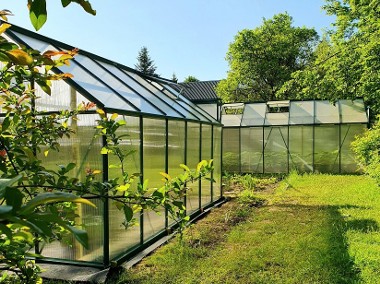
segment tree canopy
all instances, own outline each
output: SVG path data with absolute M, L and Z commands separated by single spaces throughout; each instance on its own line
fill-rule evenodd
M 314 29 L 303 27 L 294 27 L 292 17 L 286 13 L 282 13 L 274 16 L 272 19 L 264 19 L 263 24 L 255 29 L 245 29 L 241 31 L 235 36 L 235 40 L 230 45 L 226 58 L 229 64 L 230 69 L 226 80 L 222 80 L 217 89 L 218 94 L 225 102 L 238 101 L 252 101 L 256 100 L 265 101 L 276 99 L 276 93 L 286 81 L 290 79 L 293 72 L 303 69 L 310 62 L 313 57 L 313 50 L 318 39 L 318 34 Z
M 199 78 L 198 80 L 195 76 L 190 75 L 188 76 L 184 79 L 184 83 L 197 82 L 199 82 Z
M 149 52 L 147 48 L 148 47 L 143 46 L 139 52 L 137 58 L 138 62 L 139 63 L 135 64 L 135 69 L 146 75 L 155 76 L 157 76 L 156 72 L 155 74 L 156 69 L 156 65 L 155 67 L 154 62 L 150 57 Z
M 329 15 L 336 15 L 335 30 L 331 31 L 328 39 L 321 43 L 316 55 L 316 60 L 305 69 L 294 73 L 291 80 L 285 84 L 279 93 L 281 95 L 292 93 L 301 98 L 312 96 L 334 101 L 338 99 L 354 99 L 358 97 L 363 97 L 365 101 L 371 108 L 374 114 L 380 113 L 380 103 L 379 99 L 380 93 L 380 47 L 378 43 L 380 36 L 380 2 L 376 0 L 357 1 L 341 0 L 327 0 L 324 8 Z

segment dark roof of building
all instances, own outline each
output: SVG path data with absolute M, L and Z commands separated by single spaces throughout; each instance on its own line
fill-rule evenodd
M 180 84 L 183 88 L 182 94 L 192 101 L 195 102 L 203 102 L 218 101 L 219 99 L 217 95 L 215 90 L 216 86 L 219 82 L 219 80 L 215 80 L 213 81 L 203 81 L 184 83 L 180 83 Z

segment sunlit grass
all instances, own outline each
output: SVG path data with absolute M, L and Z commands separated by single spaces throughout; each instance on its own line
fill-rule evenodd
M 181 244 L 177 239 L 161 248 L 141 262 L 138 266 L 124 273 L 110 283 L 264 283 L 272 284 L 295 283 L 315 284 L 346 283 L 379 283 L 380 275 L 380 190 L 372 180 L 364 176 L 302 175 L 291 174 L 279 183 L 276 189 L 272 185 L 266 190 L 259 190 L 254 195 L 244 191 L 241 199 L 235 199 L 210 213 L 206 218 L 191 226 L 185 234 L 185 239 Z M 262 198 L 267 200 L 262 205 Z

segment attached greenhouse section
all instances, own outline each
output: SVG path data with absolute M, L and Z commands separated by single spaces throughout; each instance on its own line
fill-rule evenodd
M 350 146 L 356 135 L 360 135 L 367 128 L 368 116 L 362 99 L 355 100 L 340 100 L 334 104 L 327 101 L 278 101 L 263 103 L 240 103 L 222 105 L 222 121 L 224 125 L 223 136 L 223 170 L 227 172 L 248 173 L 287 173 L 292 170 L 300 172 L 341 173 L 355 173 L 359 170 Z
M 41 158 L 47 164 L 55 168 L 60 164 L 76 163 L 75 174 L 79 179 L 85 177 L 86 171 L 99 170 L 103 173 L 98 179 L 105 180 L 119 176 L 121 172 L 108 166 L 117 163 L 114 157 L 99 154 L 105 143 L 104 138 L 94 136 L 99 116 L 96 112 L 96 107 L 102 109 L 108 114 L 117 113 L 121 119 L 126 120 L 126 125 L 118 130 L 120 134 L 126 134 L 122 147 L 132 152 L 124 166 L 129 173 L 138 173 L 142 180 L 149 180 L 149 187 L 163 186 L 162 176 L 158 173 L 165 172 L 173 176 L 183 172 L 179 165 L 184 164 L 194 169 L 200 160 L 214 160 L 213 181 L 205 180 L 187 185 L 192 189 L 185 199 L 188 214 L 193 218 L 200 214 L 207 208 L 221 201 L 221 169 L 222 129 L 221 124 L 205 111 L 198 107 L 171 87 L 172 83 L 161 78 L 148 77 L 130 68 L 84 51 L 80 51 L 68 66 L 61 66 L 53 72 L 71 73 L 74 78 L 53 83 L 51 96 L 44 94 L 42 90 L 36 89 L 42 95 L 36 102 L 37 109 L 48 114 L 65 110 L 75 109 L 80 104 L 95 103 L 94 107 L 81 113 L 70 125 L 76 131 L 71 137 L 62 139 L 60 151 Z M 96 208 L 78 204 L 78 223 L 83 225 L 89 236 L 89 248 L 85 249 L 74 240 L 67 242 L 40 243 L 37 247 L 46 261 L 103 267 L 124 261 L 165 235 L 174 224 L 162 210 L 161 214 L 151 211 L 141 212 L 135 216 L 139 221 L 139 225 L 126 229 L 122 224 L 125 217 L 108 199 L 95 199 L 90 197 Z M 75 49 L 63 43 L 31 32 L 18 27 L 13 26 L 5 32 L 10 41 L 27 46 L 42 53 L 48 50 L 60 51 Z

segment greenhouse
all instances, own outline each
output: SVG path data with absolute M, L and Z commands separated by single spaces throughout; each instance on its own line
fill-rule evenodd
M 361 134 L 367 128 L 368 116 L 362 99 L 352 100 L 340 100 L 334 104 L 327 101 L 276 101 L 264 103 L 244 103 L 227 104 L 222 106 L 223 140 L 223 170 L 228 172 L 249 173 L 287 173 L 292 170 L 301 172 L 342 173 L 354 173 L 358 171 L 350 145 L 356 135 Z
M 53 166 L 75 162 L 77 177 L 83 177 L 87 169 L 99 169 L 103 174 L 103 179 L 120 174 L 117 170 L 108 167 L 114 162 L 110 156 L 99 154 L 104 144 L 104 139 L 94 137 L 96 122 L 99 118 L 95 107 L 102 109 L 108 114 L 117 113 L 127 124 L 120 130 L 127 134 L 122 146 L 134 152 L 125 163 L 128 173 L 139 173 L 141 180 L 149 180 L 149 187 L 157 187 L 163 184 L 162 177 L 159 173 L 164 172 L 174 176 L 184 171 L 178 165 L 184 164 L 193 169 L 199 161 L 214 159 L 213 181 L 205 180 L 188 185 L 192 189 L 185 199 L 187 214 L 193 218 L 221 200 L 221 156 L 222 128 L 220 123 L 205 111 L 195 105 L 171 86 L 171 82 L 164 79 L 146 76 L 130 68 L 87 52 L 80 50 L 69 66 L 62 66 L 53 72 L 71 73 L 74 77 L 70 79 L 53 83 L 51 96 L 44 95 L 42 89 L 36 89 L 42 96 L 36 103 L 36 108 L 40 111 L 50 113 L 74 109 L 81 103 L 93 103 L 97 106 L 78 115 L 77 120 L 71 122 L 71 127 L 76 131 L 71 137 L 63 139 L 60 151 L 45 158 L 45 162 Z M 122 225 L 125 216 L 109 202 L 100 199 L 91 199 L 98 207 L 78 206 L 78 215 L 89 236 L 89 248 L 85 249 L 75 241 L 69 246 L 58 242 L 39 244 L 45 261 L 68 263 L 98 267 L 108 267 L 111 263 L 119 263 L 135 254 L 165 235 L 174 224 L 164 211 L 160 215 L 152 211 L 142 212 L 136 216 L 140 225 L 126 229 Z M 10 41 L 27 46 L 42 53 L 48 50 L 73 50 L 72 46 L 37 34 L 13 25 L 5 34 Z

